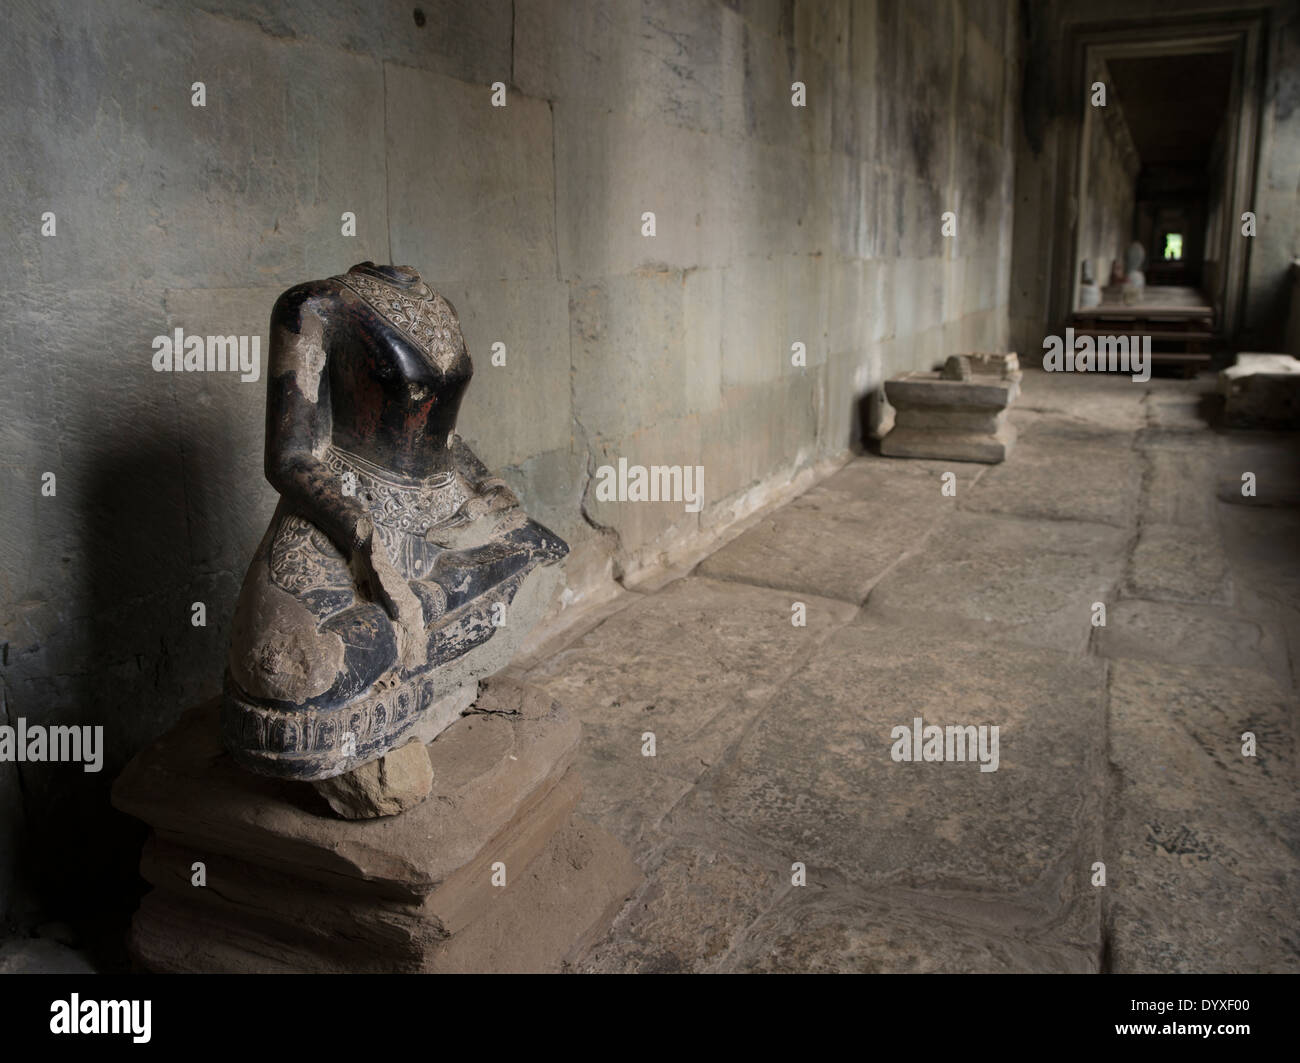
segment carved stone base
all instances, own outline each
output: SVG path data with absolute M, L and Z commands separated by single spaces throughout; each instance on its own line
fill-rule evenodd
M 1016 439 L 1016 429 L 1003 418 L 989 418 L 974 426 L 967 424 L 925 425 L 897 425 L 881 443 L 881 454 L 890 457 L 950 460 L 993 464 L 1003 462 L 1011 451 Z
M 884 388 L 887 400 L 896 412 L 894 428 L 881 440 L 881 453 L 886 456 L 998 463 L 1006 459 L 1016 439 L 1015 427 L 1007 420 L 1008 409 L 1018 394 L 1020 374 L 1013 354 L 1003 356 L 973 355 L 950 361 L 943 373 L 907 372 L 885 382 Z
M 1258 352 L 1243 352 L 1238 354 L 1234 365 L 1219 373 L 1219 390 L 1224 399 L 1224 417 L 1227 424 L 1234 427 L 1293 429 L 1300 426 L 1300 360 L 1286 354 Z
M 154 887 L 133 919 L 132 956 L 145 969 L 168 972 L 423 972 L 559 970 L 599 938 L 642 876 L 620 844 L 598 827 L 572 816 L 582 785 L 572 765 L 581 728 L 556 705 L 517 684 L 499 679 L 486 682 L 475 706 L 427 747 L 434 775 L 433 793 L 423 803 L 395 817 L 355 821 L 338 820 L 308 784 L 253 776 L 237 766 L 218 740 L 216 699 L 190 711 L 174 729 L 131 761 L 113 788 L 113 804 L 154 828 L 142 858 L 141 873 Z M 200 862 L 207 885 L 195 885 Z

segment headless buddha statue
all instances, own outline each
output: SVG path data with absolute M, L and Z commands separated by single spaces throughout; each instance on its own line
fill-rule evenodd
M 507 608 L 534 570 L 561 561 L 569 549 L 559 537 L 526 516 L 505 482 L 492 477 L 453 430 L 472 367 L 454 309 L 411 269 L 364 262 L 340 276 L 295 286 L 280 297 L 272 311 L 264 472 L 282 497 L 246 576 L 236 609 L 223 701 L 222 737 L 237 761 L 258 773 L 298 779 L 328 779 L 383 755 L 415 734 L 431 708 L 460 684 L 502 666 L 500 629 L 516 644 L 523 632 L 501 626 Z

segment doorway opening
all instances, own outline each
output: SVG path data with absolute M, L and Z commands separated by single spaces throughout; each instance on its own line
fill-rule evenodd
M 1057 257 L 1054 303 L 1077 334 L 1151 336 L 1156 361 L 1178 362 L 1189 368 L 1231 345 L 1241 323 L 1249 242 L 1236 237 L 1254 185 L 1262 24 L 1255 16 L 1236 19 L 1077 29 L 1073 35 L 1074 67 L 1083 97 L 1070 165 L 1076 212 L 1066 262 Z

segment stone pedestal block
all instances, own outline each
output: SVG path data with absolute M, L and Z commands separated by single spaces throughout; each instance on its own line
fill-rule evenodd
M 954 356 L 941 372 L 906 372 L 884 383 L 886 398 L 895 410 L 895 426 L 882 440 L 881 453 L 889 456 L 998 463 L 1006 458 L 1015 440 L 1015 428 L 1007 421 L 1007 412 L 1018 393 L 1021 375 L 1015 354 Z
M 500 679 L 485 684 L 474 706 L 426 747 L 433 775 L 432 794 L 399 816 L 341 821 L 307 783 L 255 776 L 238 767 L 217 736 L 218 699 L 191 710 L 173 729 L 131 761 L 112 789 L 114 805 L 151 825 L 140 872 L 153 887 L 133 919 L 131 953 L 142 967 L 161 972 L 481 972 L 559 970 L 600 937 L 642 876 L 621 845 L 603 830 L 572 815 L 582 787 L 573 766 L 581 727 L 558 706 L 530 689 Z
M 1219 389 L 1225 404 L 1224 413 L 1226 424 L 1241 427 L 1300 428 L 1300 361 L 1287 354 L 1244 352 L 1238 354 L 1234 365 L 1220 372 Z

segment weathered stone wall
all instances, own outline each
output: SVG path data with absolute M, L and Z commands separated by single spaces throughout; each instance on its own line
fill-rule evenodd
M 1134 237 L 1133 226 L 1136 185 L 1140 162 L 1124 117 L 1122 104 L 1113 94 L 1107 97 L 1106 107 L 1092 109 L 1088 123 L 1086 203 L 1082 203 L 1079 260 L 1090 260 L 1096 282 L 1104 287 L 1109 281 L 1113 260 L 1124 263 L 1124 253 Z M 1105 61 L 1098 60 L 1089 75 L 1089 84 L 1111 84 Z
M 69 765 L 0 765 L 0 908 L 9 896 L 21 803 L 47 890 L 57 880 L 83 911 L 99 902 L 109 870 L 128 878 L 138 854 L 122 821 L 108 821 L 106 785 L 128 756 L 219 685 L 237 586 L 276 500 L 261 473 L 265 384 L 226 374 L 153 372 L 152 337 L 170 333 L 260 336 L 265 363 L 269 309 L 280 290 L 367 259 L 413 264 L 457 306 L 477 369 L 459 426 L 486 464 L 501 469 L 530 512 L 571 541 L 570 598 L 595 597 L 609 581 L 722 526 L 802 469 L 844 452 L 859 433 L 859 403 L 888 374 L 933 363 L 952 350 L 1001 348 L 1006 338 L 1017 73 L 1014 5 L 1008 0 L 909 3 L 784 0 L 469 0 L 297 3 L 245 0 L 53 2 L 9 4 L 0 53 L 4 99 L 0 180 L 8 223 L 0 233 L 4 533 L 0 537 L 3 710 L 9 719 L 105 726 L 108 758 L 98 776 Z M 600 503 L 591 488 L 594 470 L 623 456 L 632 463 L 703 465 L 705 505 Z M 492 82 L 509 86 L 507 107 L 491 106 Z M 941 214 L 956 212 L 957 236 L 941 236 Z M 793 81 L 806 84 L 807 107 L 791 106 Z M 806 344 L 807 366 L 791 365 L 791 344 Z M 45 471 L 57 474 L 55 497 L 40 494 Z M 356 236 L 341 235 L 343 212 L 356 214 Z M 206 604 L 206 626 L 191 625 L 193 602 Z M 191 106 L 195 81 L 205 82 L 206 107 Z M 645 211 L 656 213 L 656 236 L 641 235 Z M 44 212 L 56 214 L 55 236 L 41 235 Z M 491 365 L 492 344 L 505 344 L 506 365 Z
M 1231 208 L 1227 200 L 1225 156 L 1227 148 L 1227 124 L 1223 123 L 1213 141 L 1207 166 L 1208 182 L 1204 242 L 1205 250 L 1202 273 L 1202 289 L 1217 303 L 1223 271 L 1226 267 L 1225 257 L 1226 249 L 1222 230 L 1223 212 Z
M 1300 358 L 1300 258 L 1292 263 L 1290 271 L 1290 289 L 1288 315 L 1283 350 L 1295 357 Z
M 1300 254 L 1300 4 L 1284 4 L 1277 12 L 1277 27 L 1270 48 L 1256 198 L 1257 234 L 1252 243 L 1246 302 L 1249 347 L 1261 350 L 1283 350 L 1291 286 L 1291 264 Z

